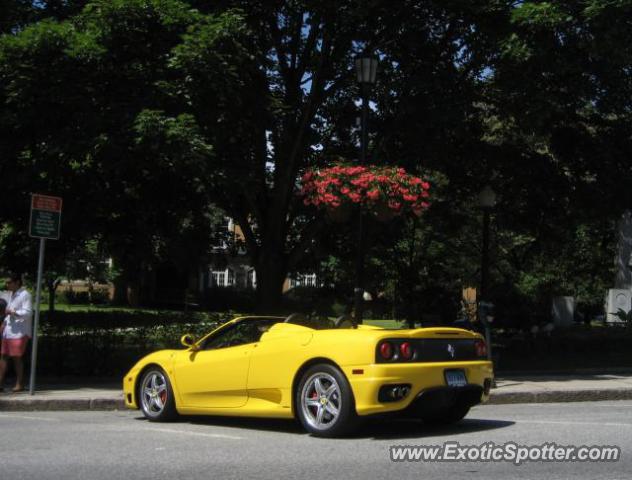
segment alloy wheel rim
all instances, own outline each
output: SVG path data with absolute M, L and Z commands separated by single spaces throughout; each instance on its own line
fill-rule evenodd
M 301 406 L 304 418 L 311 427 L 318 430 L 326 430 L 334 425 L 339 417 L 342 406 L 342 399 L 339 385 L 334 377 L 326 373 L 321 373 L 313 374 L 305 383 L 301 392 Z
M 141 388 L 141 399 L 144 411 L 151 416 L 157 416 L 164 410 L 167 400 L 168 395 L 166 378 L 161 372 L 153 371 L 145 376 Z

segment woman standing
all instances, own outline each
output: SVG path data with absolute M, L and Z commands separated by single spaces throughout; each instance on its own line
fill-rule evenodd
M 17 379 L 13 392 L 18 392 L 24 390 L 24 366 L 22 358 L 25 352 L 28 341 L 32 336 L 32 301 L 30 293 L 22 285 L 21 275 L 11 275 L 6 283 L 6 288 L 11 294 L 6 308 L 4 320 L 2 326 L 2 339 L 0 353 L 0 388 L 2 388 L 9 358 L 13 360 L 15 368 Z

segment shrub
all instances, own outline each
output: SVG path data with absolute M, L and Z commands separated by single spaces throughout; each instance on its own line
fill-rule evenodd
M 113 310 L 102 311 L 72 311 L 68 312 L 56 311 L 51 315 L 47 312 L 43 312 L 40 326 L 38 371 L 45 374 L 66 375 L 82 375 L 121 376 L 141 357 L 152 351 L 167 348 L 179 348 L 179 339 L 185 332 L 199 337 L 209 332 L 222 322 L 233 317 L 229 314 L 222 314 L 146 311 Z

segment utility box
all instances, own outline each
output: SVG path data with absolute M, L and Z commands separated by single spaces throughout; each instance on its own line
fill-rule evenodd
M 554 297 L 552 304 L 552 314 L 553 322 L 556 327 L 565 327 L 573 325 L 574 321 L 575 307 L 575 299 L 571 296 L 562 296 L 558 297 Z
M 632 291 L 625 289 L 609 289 L 606 300 L 606 321 L 609 323 L 622 323 L 623 321 L 614 314 L 620 309 L 627 313 L 632 309 Z

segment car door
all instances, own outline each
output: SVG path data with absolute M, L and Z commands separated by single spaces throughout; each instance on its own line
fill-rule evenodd
M 247 402 L 247 381 L 250 357 L 254 347 L 260 336 L 256 326 L 247 321 L 242 321 L 234 324 L 230 324 L 205 341 L 198 351 L 183 351 L 178 354 L 175 361 L 175 379 L 180 402 L 183 407 L 198 408 L 234 408 L 242 406 Z

